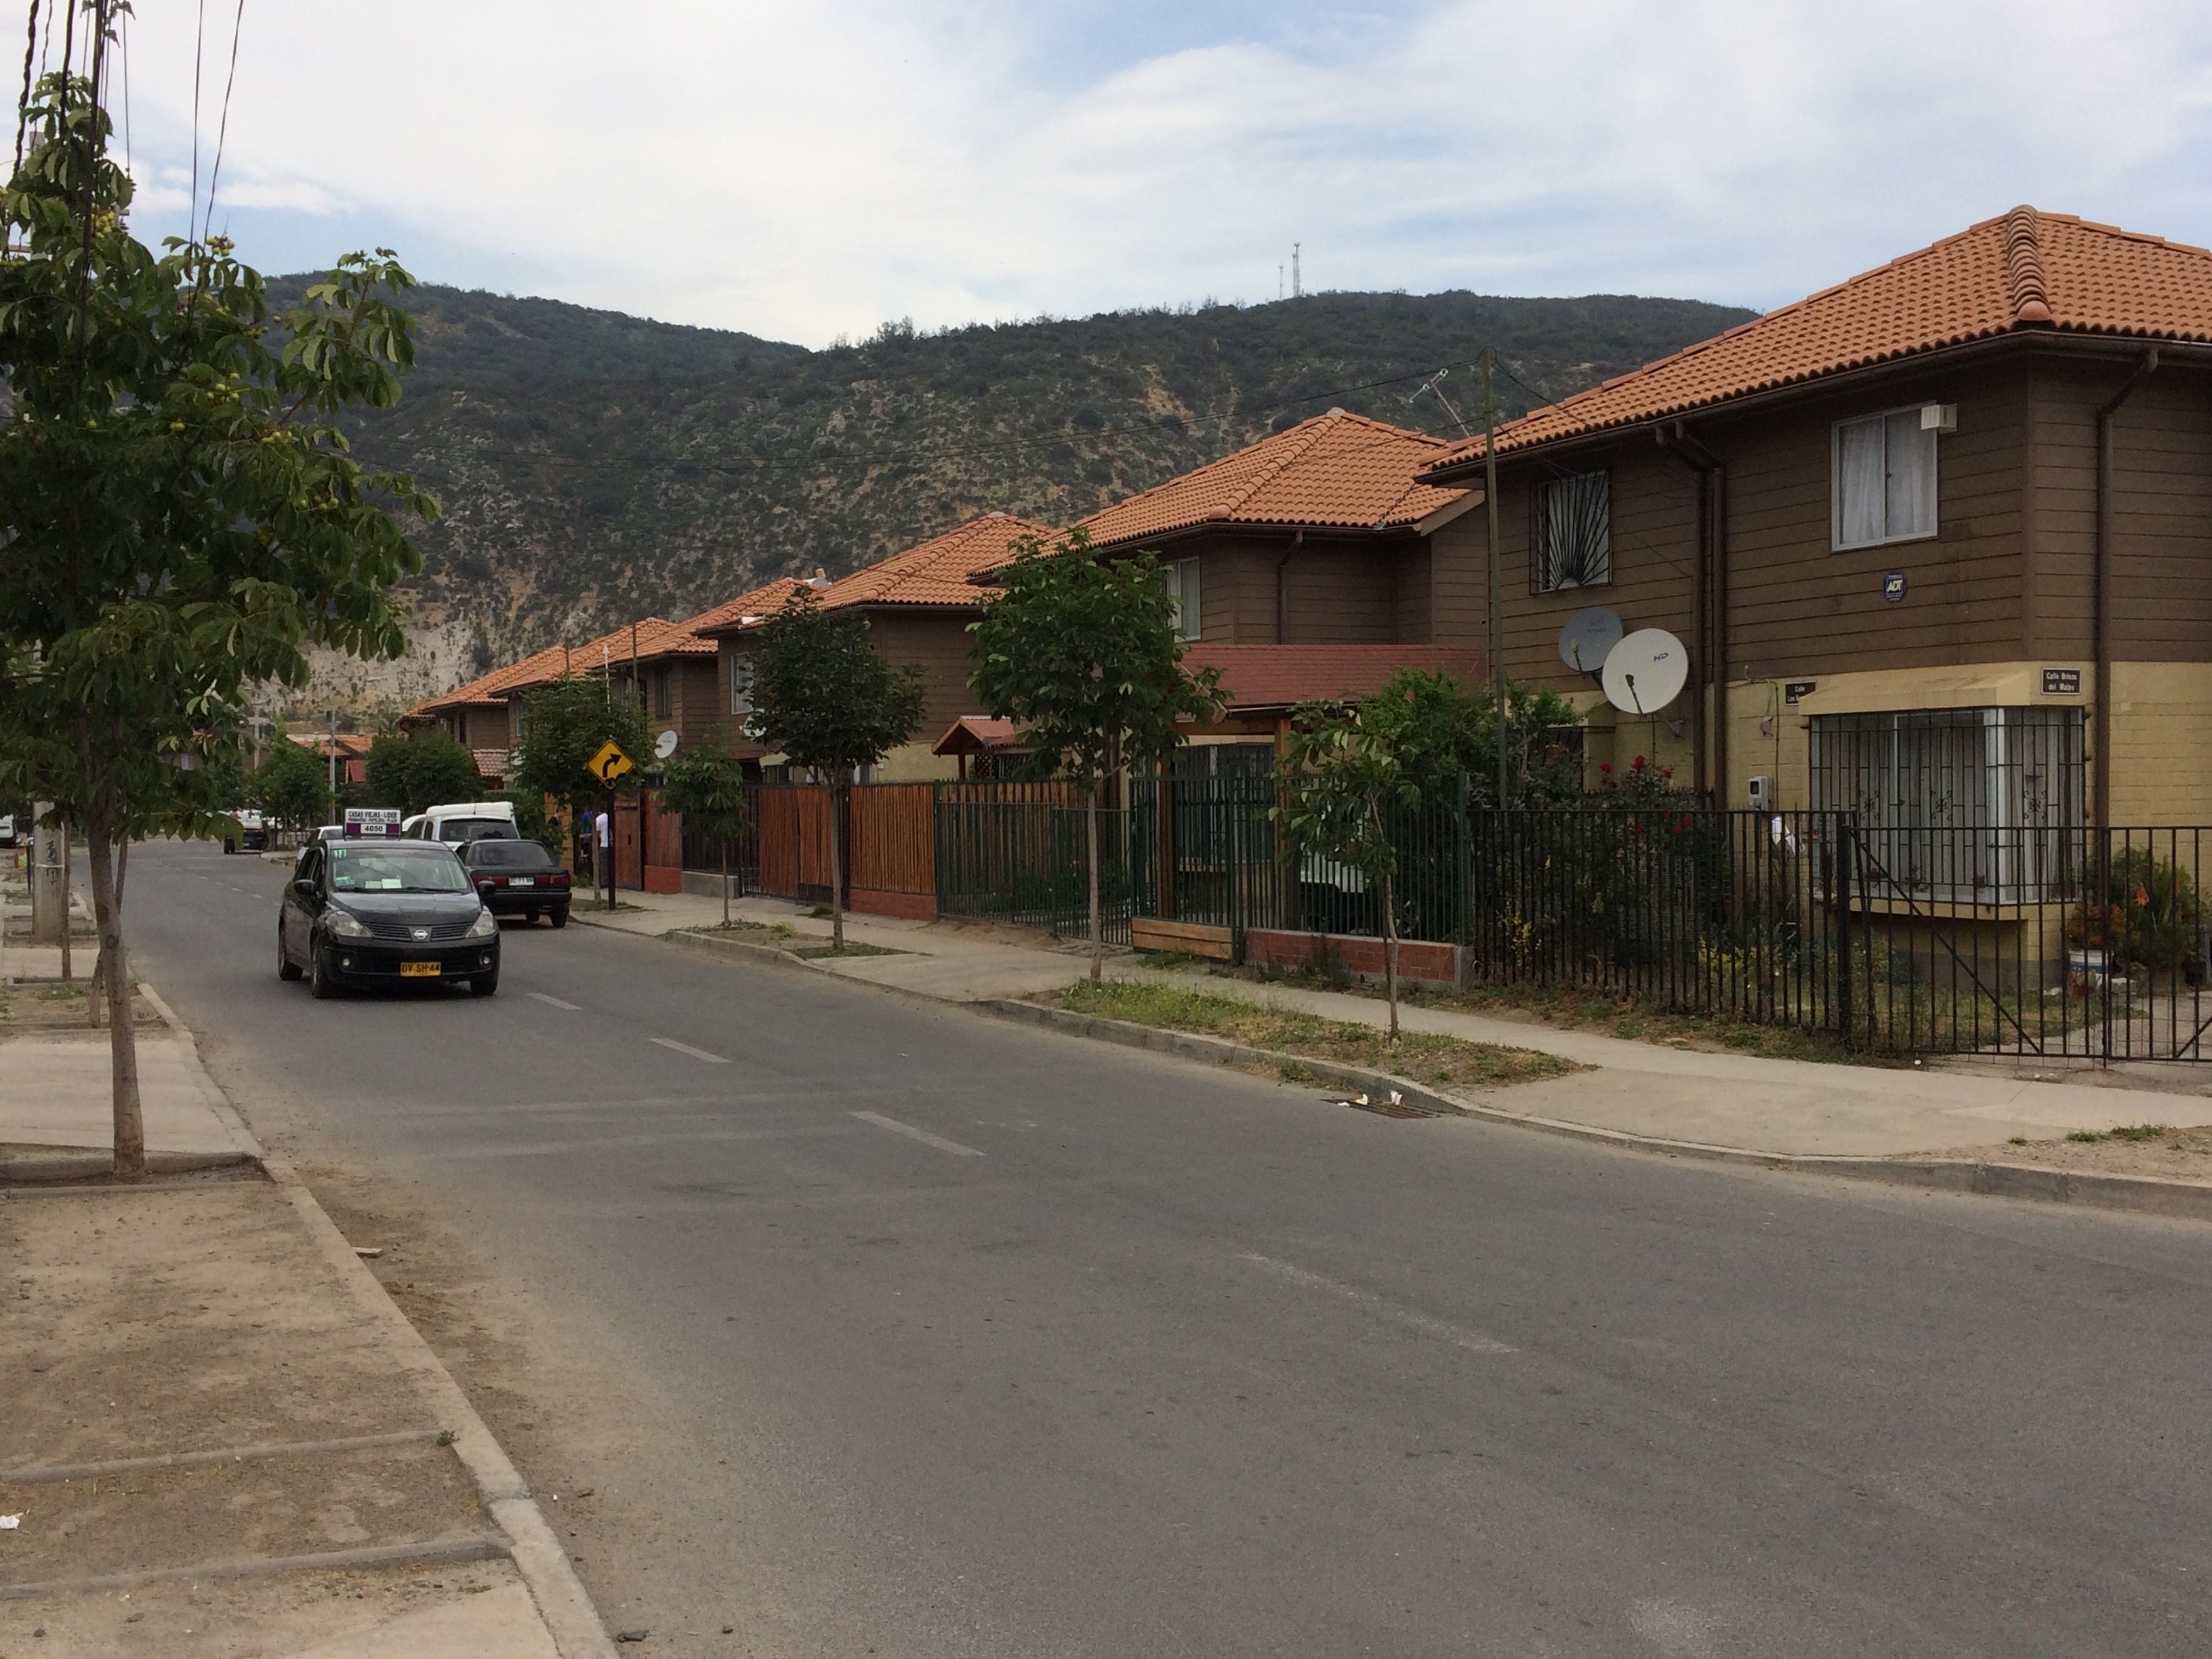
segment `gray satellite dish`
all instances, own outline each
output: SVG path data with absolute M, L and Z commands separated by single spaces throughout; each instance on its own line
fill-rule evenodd
M 1596 605 L 1576 612 L 1563 628 L 1559 641 L 1559 653 L 1565 664 L 1579 672 L 1593 674 L 1600 673 L 1609 653 L 1624 637 L 1624 626 L 1619 616 L 1609 608 Z
M 1608 702 L 1620 711 L 1639 715 L 1656 715 L 1685 689 L 1688 672 L 1687 652 L 1680 641 L 1665 629 L 1647 629 L 1628 635 L 1607 653 L 1602 670 L 1602 686 Z
M 665 760 L 672 755 L 678 745 L 678 733 L 672 729 L 662 731 L 659 735 L 654 746 L 655 757 Z

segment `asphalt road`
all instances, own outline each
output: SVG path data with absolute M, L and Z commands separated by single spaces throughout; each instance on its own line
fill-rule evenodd
M 555 1510 L 612 1626 L 650 1630 L 648 1651 L 794 1655 L 2151 1656 L 2212 1648 L 2210 1229 L 1674 1164 L 1468 1121 L 1389 1121 L 1293 1089 L 590 929 L 509 931 L 498 997 L 423 992 L 319 1003 L 274 976 L 275 866 L 160 846 L 133 854 L 128 902 L 143 970 L 191 1024 L 249 1117 L 315 1171 L 345 1225 L 395 1231 L 393 1282 Z

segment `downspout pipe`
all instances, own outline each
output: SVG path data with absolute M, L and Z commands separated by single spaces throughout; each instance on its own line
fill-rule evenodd
M 1694 710 L 1698 785 L 1713 807 L 1726 810 L 1729 775 L 1729 726 L 1727 700 L 1729 622 L 1725 462 L 1687 430 L 1684 423 L 1676 421 L 1671 429 L 1656 428 L 1659 443 L 1682 459 L 1698 476 L 1699 485 L 1699 553 L 1693 567 L 1693 647 L 1699 693 Z M 1711 686 L 1711 707 L 1709 715 L 1705 686 Z
M 2094 750 L 2093 770 L 2093 818 L 2100 830 L 2111 828 L 2111 745 L 2112 684 L 2112 578 L 2114 500 L 2115 418 L 2119 410 L 2159 367 L 2160 352 L 2153 348 L 2096 416 L 2095 519 L 2093 547 L 2093 620 L 2094 660 Z
M 1287 608 L 1287 566 L 1303 542 L 1304 532 L 1301 529 L 1295 532 L 1291 545 L 1279 557 L 1275 567 L 1275 634 L 1277 645 L 1286 644 Z

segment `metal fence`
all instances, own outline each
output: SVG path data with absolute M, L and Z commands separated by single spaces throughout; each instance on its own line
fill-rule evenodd
M 1477 972 L 1496 983 L 1586 987 L 1662 1009 L 1832 1032 L 1853 1046 L 1882 1051 L 2112 1060 L 2205 1060 L 2212 1019 L 2212 933 L 2199 900 L 2207 831 L 2192 828 L 2040 830 L 2033 878 L 1937 884 L 1928 870 L 1997 870 L 2019 850 L 2013 826 L 1919 826 L 1908 842 L 1845 812 L 1729 813 L 1659 809 L 1474 814 L 1472 936 Z
M 1071 937 L 1088 934 L 1088 870 L 1086 809 L 1083 792 L 1070 784 L 977 781 L 936 785 L 933 817 L 936 906 L 939 915 L 996 921 Z M 1100 880 L 1103 930 L 1109 942 L 1129 942 L 1132 895 L 1127 811 L 1115 802 L 1100 813 Z

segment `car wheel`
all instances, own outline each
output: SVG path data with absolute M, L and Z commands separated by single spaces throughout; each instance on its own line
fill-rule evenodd
M 284 948 L 282 928 L 280 925 L 277 942 L 278 945 L 277 973 L 280 980 L 289 982 L 298 981 L 302 976 L 302 969 L 290 960 Z
M 328 1000 L 335 996 L 338 988 L 335 975 L 329 963 L 327 949 L 310 945 L 308 977 L 311 995 L 317 1000 Z
M 236 851 L 236 842 L 234 837 L 226 836 L 223 841 L 222 850 L 226 855 L 234 854 Z
M 495 994 L 499 981 L 499 970 L 495 966 L 490 972 L 472 977 L 469 981 L 471 993 L 477 997 L 488 997 Z
M 556 929 L 565 927 L 568 924 L 569 918 L 568 906 L 563 905 L 554 908 L 550 913 L 551 924 Z

